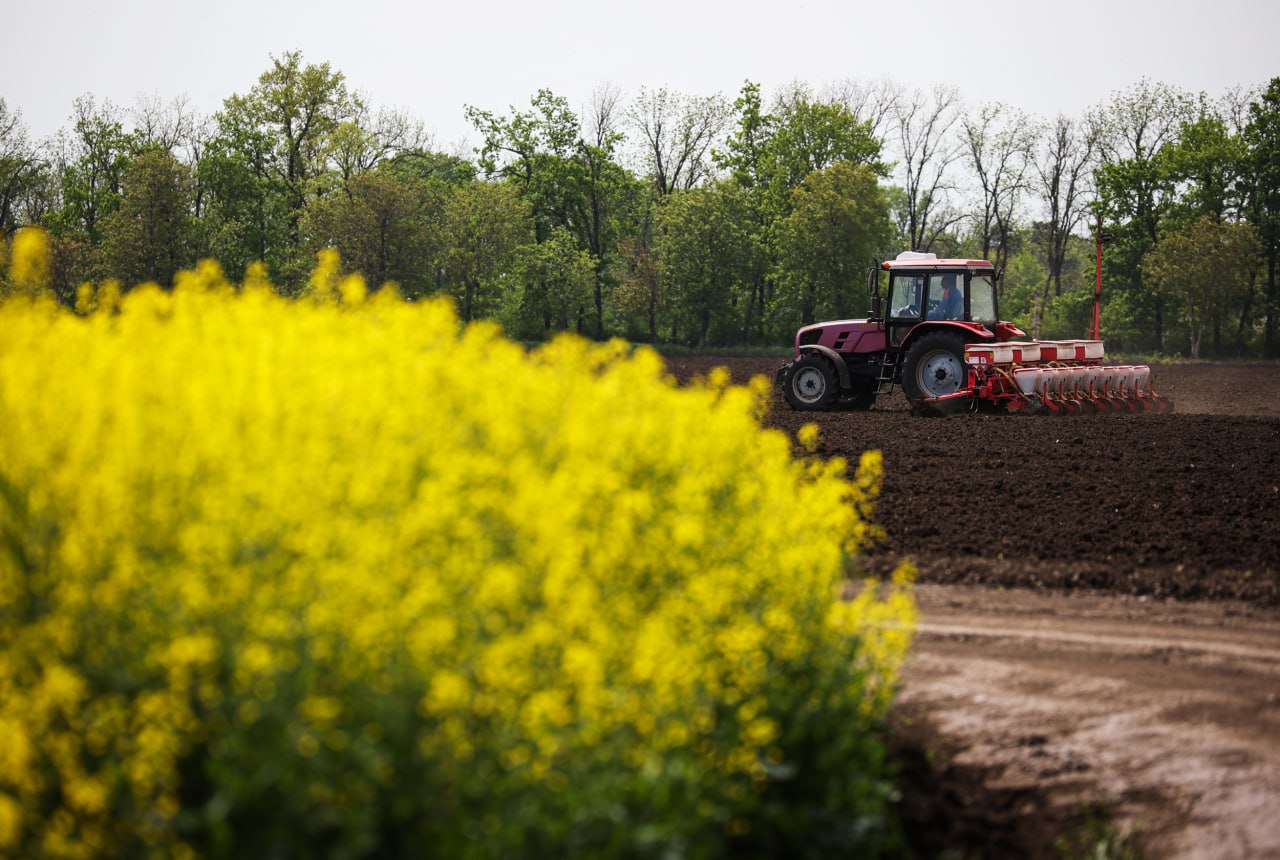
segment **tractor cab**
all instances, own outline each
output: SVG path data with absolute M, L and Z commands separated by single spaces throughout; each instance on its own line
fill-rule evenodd
M 940 260 L 935 255 L 906 252 L 894 260 L 884 262 L 880 268 L 890 273 L 884 319 L 890 348 L 901 348 L 915 329 L 923 323 L 947 322 L 959 324 L 953 328 L 967 330 L 979 338 L 991 338 L 998 324 L 994 267 L 989 262 L 973 260 Z M 878 279 L 873 271 L 869 289 L 873 298 L 873 309 L 878 303 Z

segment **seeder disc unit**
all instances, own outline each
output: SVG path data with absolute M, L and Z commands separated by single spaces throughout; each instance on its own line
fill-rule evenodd
M 921 405 L 927 408 L 953 399 L 964 398 L 1013 411 L 1040 412 L 1052 414 L 1093 414 L 1103 412 L 1166 412 L 1172 409 L 1171 402 L 1154 391 L 1148 365 L 1106 365 L 1103 342 L 1098 340 L 1031 342 L 1015 341 L 965 345 L 964 354 L 967 383 L 953 394 L 923 400 Z

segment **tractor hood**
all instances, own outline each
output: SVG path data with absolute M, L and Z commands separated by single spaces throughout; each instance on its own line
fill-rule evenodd
M 882 321 L 864 318 L 823 322 L 803 327 L 797 331 L 795 344 L 798 353 L 806 346 L 823 346 L 840 353 L 866 352 L 885 349 L 884 327 Z

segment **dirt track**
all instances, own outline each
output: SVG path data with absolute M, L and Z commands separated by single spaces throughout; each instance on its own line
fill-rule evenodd
M 869 447 L 884 451 L 886 475 L 878 516 L 888 535 L 866 564 L 881 572 L 908 558 L 919 566 L 923 620 L 895 714 L 908 794 L 903 816 L 927 836 L 917 847 L 929 856 L 948 849 L 973 857 L 1052 853 L 1058 835 L 1085 827 L 1090 808 L 1105 808 L 1150 857 L 1280 857 L 1280 662 L 1280 366 L 1169 365 L 1153 368 L 1157 388 L 1176 403 L 1174 415 L 1047 417 L 968 415 L 937 419 L 912 418 L 900 395 L 881 399 L 871 412 L 793 413 L 778 395 L 769 423 L 791 433 L 807 420 L 822 426 L 823 455 L 853 458 Z M 669 366 L 680 379 L 722 363 L 739 379 L 776 369 L 776 359 L 674 358 Z

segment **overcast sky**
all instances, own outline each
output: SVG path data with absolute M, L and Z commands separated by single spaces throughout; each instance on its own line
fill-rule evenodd
M 598 83 L 613 83 L 625 94 L 662 86 L 693 95 L 736 95 L 747 78 L 764 85 L 766 98 L 777 88 L 797 79 L 818 87 L 846 79 L 870 81 L 886 78 L 911 87 L 954 84 L 969 105 L 998 100 L 1047 118 L 1061 112 L 1075 116 L 1143 78 L 1218 97 L 1234 86 L 1261 87 L 1280 72 L 1280 2 L 1273 0 L 1023 0 L 876 2 L 821 0 L 721 3 L 673 0 L 615 3 L 604 0 L 449 2 L 222 0 L 208 4 L 180 0 L 49 0 L 43 3 L 6 3 L 0 18 L 0 93 L 37 139 L 68 126 L 74 98 L 87 93 L 129 109 L 143 93 L 168 101 L 183 94 L 200 113 L 212 113 L 232 93 L 246 93 L 270 64 L 270 56 L 299 49 L 308 63 L 328 62 L 376 107 L 398 108 L 422 120 L 442 150 L 476 139 L 463 114 L 467 104 L 507 114 L 545 86 L 581 107 Z

